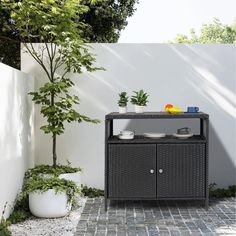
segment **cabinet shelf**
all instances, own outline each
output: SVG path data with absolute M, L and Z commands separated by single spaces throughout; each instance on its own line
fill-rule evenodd
M 117 135 L 113 136 L 110 136 L 108 139 L 108 144 L 117 143 L 122 143 L 126 144 L 133 143 L 206 143 L 206 138 L 203 136 L 199 135 L 195 135 L 189 138 L 185 139 L 180 139 L 175 137 L 171 135 L 167 135 L 166 137 L 160 138 L 149 138 L 142 135 L 136 135 L 135 134 L 134 139 L 119 139 Z

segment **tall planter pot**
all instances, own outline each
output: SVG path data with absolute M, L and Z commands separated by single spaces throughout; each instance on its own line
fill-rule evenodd
M 73 181 L 78 187 L 81 187 L 82 182 L 81 181 L 81 171 L 73 173 L 67 173 L 59 175 L 59 178 L 62 179 L 62 178 L 64 179 Z
M 145 106 L 134 105 L 135 109 L 135 112 L 138 113 L 143 113 L 144 111 Z
M 44 218 L 55 218 L 62 217 L 68 214 L 71 208 L 71 204 L 68 203 L 68 199 L 66 193 L 62 192 L 58 192 L 58 193 L 53 189 L 49 189 L 49 190 L 43 193 L 38 192 L 34 192 L 29 194 L 29 207 L 32 214 L 37 217 Z
M 126 106 L 124 107 L 119 106 L 119 113 L 122 114 L 127 113 L 127 107 Z

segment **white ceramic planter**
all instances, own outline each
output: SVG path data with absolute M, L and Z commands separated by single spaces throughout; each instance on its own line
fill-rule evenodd
M 126 113 L 127 113 L 127 107 L 120 107 L 119 105 L 119 113 L 123 114 Z
M 143 113 L 144 112 L 144 108 L 145 106 L 134 105 L 135 109 L 135 112 L 138 113 Z
M 45 179 L 54 178 L 54 175 L 52 174 L 39 174 L 38 176 L 41 178 Z
M 81 173 L 80 171 L 78 172 L 72 173 L 68 173 L 59 175 L 59 178 L 62 179 L 62 178 L 67 180 L 71 180 L 71 181 L 75 182 L 75 184 L 79 187 L 81 187 L 82 182 L 81 181 Z
M 37 217 L 44 218 L 55 218 L 62 217 L 66 215 L 67 215 L 71 208 L 71 205 L 67 203 L 67 197 L 66 193 L 62 192 L 56 193 L 54 189 L 49 189 L 47 192 L 43 193 L 36 192 L 32 193 L 29 194 L 29 207 L 32 214 Z

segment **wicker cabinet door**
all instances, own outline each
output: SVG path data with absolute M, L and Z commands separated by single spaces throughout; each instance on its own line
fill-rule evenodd
M 137 198 L 156 198 L 156 144 L 109 144 L 108 147 L 108 194 L 110 198 Z
M 205 173 L 206 166 L 205 155 L 205 144 L 158 144 L 157 147 L 157 197 L 160 198 L 201 198 L 206 196 L 205 191 L 205 182 L 206 178 Z

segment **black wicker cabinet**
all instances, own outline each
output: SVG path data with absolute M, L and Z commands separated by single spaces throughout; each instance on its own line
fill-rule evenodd
M 116 113 L 111 113 L 106 115 L 105 124 L 105 209 L 107 209 L 107 200 L 171 200 L 190 199 L 203 200 L 207 209 L 208 205 L 208 136 L 209 118 L 208 114 L 200 112 L 198 113 L 190 113 L 170 114 L 162 112 L 146 112 L 141 114 L 131 113 L 122 114 Z M 131 140 L 121 140 L 113 134 L 113 120 L 118 119 L 182 119 L 190 119 L 194 118 L 200 120 L 200 134 L 187 139 L 177 139 L 170 135 L 160 139 L 150 139 L 140 135 Z

